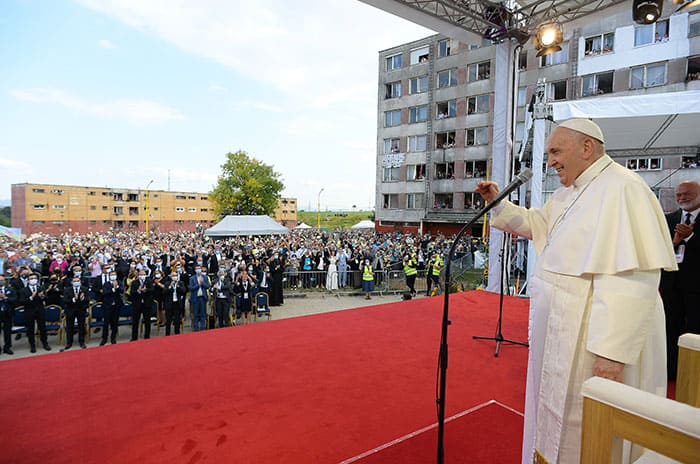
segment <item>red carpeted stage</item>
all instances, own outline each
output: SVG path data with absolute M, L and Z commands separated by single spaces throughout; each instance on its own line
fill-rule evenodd
M 433 463 L 436 455 L 436 423 L 435 383 L 443 298 L 436 297 L 177 336 L 0 362 L 4 387 L 0 390 L 2 429 L 0 436 L 0 463 L 200 463 Z M 493 335 L 496 325 L 499 296 L 479 291 L 452 295 L 445 444 L 447 463 L 519 463 L 527 348 L 503 345 L 499 358 L 494 358 L 495 342 L 471 340 L 472 335 Z M 527 300 L 505 298 L 503 331 L 506 338 L 525 340 L 527 335 Z

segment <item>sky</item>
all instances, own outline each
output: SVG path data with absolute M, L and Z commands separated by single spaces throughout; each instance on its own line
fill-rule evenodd
M 285 185 L 282 195 L 297 198 L 300 210 L 316 210 L 319 196 L 322 209 L 374 208 L 377 119 L 378 51 L 435 34 L 429 30 L 354 0 L 254 0 L 0 0 L 0 203 L 10 201 L 10 184 L 23 182 L 132 188 L 144 188 L 152 180 L 151 190 L 209 192 L 215 186 L 227 153 L 240 150 L 274 167 Z

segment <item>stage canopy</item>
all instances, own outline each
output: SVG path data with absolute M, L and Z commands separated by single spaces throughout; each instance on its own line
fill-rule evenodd
M 288 234 L 289 230 L 276 222 L 268 216 L 262 215 L 242 215 L 238 216 L 230 215 L 225 217 L 218 223 L 204 232 L 205 236 L 212 237 L 224 237 L 246 235 L 271 235 Z
M 312 227 L 302 222 L 302 223 L 295 227 L 294 229 L 299 230 L 313 229 L 312 228 Z

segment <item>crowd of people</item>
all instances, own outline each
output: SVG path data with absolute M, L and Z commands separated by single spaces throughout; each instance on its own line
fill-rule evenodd
M 293 231 L 285 236 L 251 236 L 212 240 L 198 232 L 145 233 L 120 231 L 84 234 L 68 233 L 57 235 L 35 234 L 21 241 L 0 238 L 0 322 L 3 332 L 3 351 L 12 355 L 12 338 L 13 312 L 16 307 L 23 307 L 27 327 L 38 327 L 40 342 L 44 349 L 51 350 L 46 334 L 44 308 L 53 305 L 63 308 L 66 327 L 76 326 L 79 347 L 85 347 L 85 323 L 90 306 L 100 302 L 102 311 L 101 344 L 116 343 L 119 318 L 124 305 L 130 304 L 132 311 L 131 341 L 138 339 L 142 327 L 144 339 L 150 337 L 152 315 L 168 336 L 183 331 L 185 310 L 189 309 L 193 331 L 248 322 L 258 293 L 266 293 L 268 306 L 284 305 L 283 287 L 291 291 L 316 288 L 333 291 L 346 288 L 362 288 L 368 298 L 389 270 L 404 272 L 410 294 L 415 295 L 415 278 L 418 271 L 425 271 L 429 295 L 432 287 L 438 287 L 444 254 L 451 244 L 451 239 L 442 235 L 415 236 L 411 234 L 342 230 L 331 232 Z M 36 352 L 34 329 L 26 331 L 31 351 Z M 72 347 L 74 335 L 72 330 L 67 330 L 64 350 Z M 463 255 L 471 245 L 465 241 L 456 251 Z

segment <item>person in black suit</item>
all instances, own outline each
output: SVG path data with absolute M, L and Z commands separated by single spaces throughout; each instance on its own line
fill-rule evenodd
M 185 296 L 187 292 L 187 286 L 176 271 L 171 271 L 169 279 L 163 291 L 163 303 L 165 310 L 166 317 L 165 330 L 165 335 L 168 336 L 171 334 L 171 325 L 174 325 L 174 334 L 180 334 L 180 329 L 183 312 L 184 310 Z
M 231 305 L 231 297 L 233 290 L 233 286 L 231 281 L 227 275 L 226 271 L 222 269 L 218 272 L 218 276 L 216 281 L 210 288 L 211 295 L 214 300 L 215 310 L 215 315 L 218 322 L 218 327 L 225 327 L 229 326 L 229 313 Z
M 133 305 L 133 309 L 132 332 L 131 341 L 136 341 L 138 338 L 138 331 L 141 318 L 143 318 L 144 328 L 144 339 L 150 339 L 151 316 L 153 301 L 153 283 L 146 275 L 146 271 L 141 269 L 137 278 L 132 282 L 130 294 Z
M 18 298 L 17 291 L 10 285 L 6 281 L 5 276 L 0 273 L 0 325 L 2 329 L 3 339 L 3 345 L 2 352 L 9 355 L 15 354 L 11 348 L 12 344 L 11 335 L 13 320 L 14 307 Z
M 88 288 L 81 283 L 81 278 L 75 271 L 71 283 L 72 284 L 64 289 L 63 300 L 63 306 L 66 319 L 65 321 L 66 333 L 66 346 L 62 351 L 68 350 L 72 347 L 74 334 L 73 333 L 73 328 L 77 319 L 78 337 L 79 343 L 81 348 L 85 349 L 85 320 L 89 303 Z
M 51 348 L 48 343 L 46 326 L 45 321 L 46 316 L 44 303 L 45 295 L 44 289 L 39 283 L 39 277 L 37 273 L 33 272 L 28 275 L 27 286 L 22 288 L 19 292 L 19 296 L 18 300 L 20 305 L 24 306 L 25 312 L 27 335 L 32 353 L 36 353 L 35 330 L 35 323 L 38 328 L 40 335 L 40 340 L 44 349 L 50 352 Z
M 666 218 L 673 243 L 679 268 L 677 272 L 662 272 L 660 289 L 664 303 L 666 319 L 668 380 L 675 380 L 677 368 L 678 350 L 677 342 L 680 335 L 687 332 L 700 333 L 700 237 L 696 228 L 696 224 L 700 210 L 700 183 L 686 180 L 678 185 L 675 192 L 676 201 L 680 208 L 672 213 L 667 214 Z
M 110 333 L 110 343 L 115 345 L 118 333 L 118 321 L 120 312 L 123 306 L 123 300 L 124 286 L 118 278 L 117 270 L 109 270 L 108 280 L 103 284 L 101 293 L 104 313 L 104 318 L 102 336 L 100 346 L 104 346 Z

